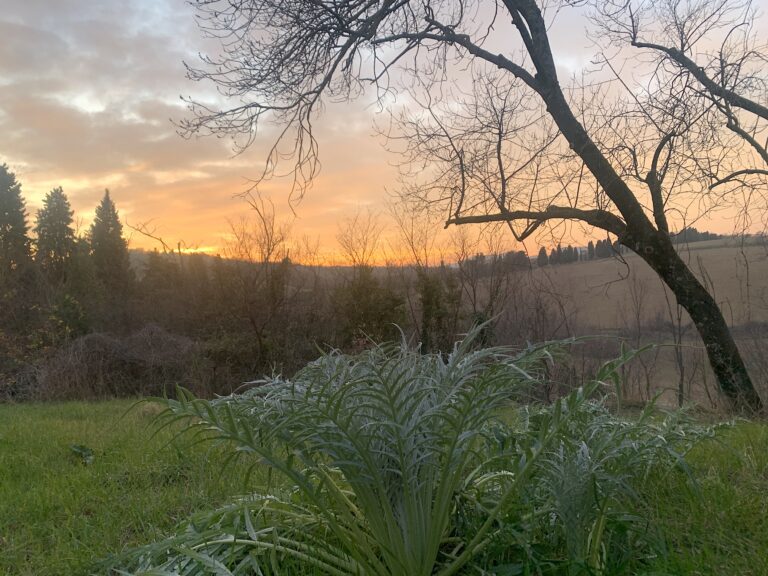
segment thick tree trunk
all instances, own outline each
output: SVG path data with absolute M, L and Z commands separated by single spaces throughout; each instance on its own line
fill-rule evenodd
M 717 303 L 676 251 L 668 235 L 654 230 L 644 230 L 639 233 L 630 229 L 620 241 L 644 259 L 662 279 L 674 294 L 679 304 L 688 312 L 704 343 L 709 361 L 722 391 L 728 399 L 733 409 L 739 412 L 752 414 L 762 410 L 763 404 L 752 383 L 741 355 Z
M 547 25 L 536 0 L 504 0 L 508 10 L 526 43 L 529 54 L 536 69 L 536 75 L 532 76 L 521 68 L 500 60 L 490 60 L 518 77 L 539 94 L 552 118 L 571 147 L 594 176 L 621 215 L 627 230 L 619 235 L 620 242 L 641 256 L 659 275 L 675 295 L 679 304 L 689 313 L 705 344 L 709 360 L 721 389 L 736 410 L 744 412 L 756 412 L 762 409 L 762 402 L 752 383 L 740 354 L 718 305 L 676 252 L 668 234 L 657 229 L 647 216 L 642 205 L 635 194 L 601 151 L 574 114 L 558 82 L 556 68 L 548 38 Z

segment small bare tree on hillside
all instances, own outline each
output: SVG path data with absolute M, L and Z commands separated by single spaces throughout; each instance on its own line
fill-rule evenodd
M 490 321 L 503 310 L 510 295 L 510 287 L 514 279 L 511 271 L 505 262 L 502 244 L 503 237 L 494 226 L 490 229 L 481 229 L 478 234 L 472 236 L 463 229 L 452 236 L 452 245 L 459 279 L 463 293 L 469 304 L 473 321 L 478 322 Z
M 339 224 L 336 239 L 349 263 L 355 268 L 370 267 L 377 252 L 383 227 L 376 215 L 369 210 L 365 212 L 358 210 L 354 215 Z
M 287 321 L 286 313 L 289 308 L 289 302 L 297 291 L 288 284 L 292 273 L 292 265 L 289 258 L 290 250 L 290 226 L 277 218 L 273 205 L 269 200 L 255 195 L 249 201 L 254 215 L 250 218 L 244 217 L 231 224 L 231 237 L 225 246 L 225 254 L 228 260 L 227 287 L 222 287 L 228 301 L 221 303 L 234 314 L 239 315 L 247 322 L 256 340 L 260 362 L 272 362 L 270 339 L 278 331 L 283 331 Z

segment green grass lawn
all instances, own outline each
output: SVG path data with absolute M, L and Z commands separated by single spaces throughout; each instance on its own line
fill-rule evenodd
M 168 431 L 153 436 L 152 420 L 158 409 L 154 405 L 142 404 L 127 413 L 133 401 L 96 402 L 0 406 L 0 575 L 57 576 L 87 574 L 94 561 L 124 548 L 152 541 L 194 511 L 219 504 L 245 491 L 243 470 L 234 465 L 222 471 L 225 454 L 207 445 L 190 445 L 190 439 L 172 441 L 173 435 Z M 72 450 L 73 444 L 87 449 L 80 454 Z M 90 450 L 93 462 L 85 463 Z
M 651 519 L 664 531 L 671 551 L 669 559 L 658 564 L 667 574 L 718 575 L 768 575 L 768 426 L 763 423 L 742 423 L 720 433 L 717 439 L 698 446 L 689 457 L 697 480 L 698 489 L 688 489 L 684 477 L 662 479 L 648 487 L 654 495 Z
M 190 445 L 190 439 L 174 440 L 168 430 L 153 437 L 152 420 L 157 409 L 145 403 L 126 413 L 131 401 L 106 402 L 0 406 L 0 575 L 66 575 L 87 574 L 94 561 L 128 547 L 155 540 L 194 511 L 212 507 L 246 491 L 244 464 L 234 465 L 221 472 L 226 453 L 206 445 Z M 700 445 L 689 457 L 698 482 L 698 490 L 690 489 L 683 473 L 652 481 L 648 489 L 654 493 L 648 519 L 666 536 L 671 554 L 653 567 L 655 574 L 768 574 L 768 425 L 746 423 L 722 432 L 717 440 Z M 88 449 L 77 453 L 70 446 L 80 445 Z M 90 450 L 92 462 L 85 463 Z

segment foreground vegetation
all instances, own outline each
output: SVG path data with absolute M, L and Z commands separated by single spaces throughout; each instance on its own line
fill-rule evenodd
M 623 419 L 606 406 L 597 383 L 548 406 L 510 402 L 526 396 L 553 351 L 541 347 L 518 356 L 501 349 L 472 350 L 468 346 L 447 357 L 420 354 L 395 347 L 379 347 L 357 356 L 329 355 L 308 366 L 288 383 L 278 379 L 262 383 L 245 395 L 208 402 L 185 395 L 169 403 L 160 420 L 168 426 L 150 437 L 161 407 L 143 403 L 123 417 L 129 402 L 0 406 L 0 574 L 105 574 L 116 568 L 128 573 L 179 574 L 500 574 L 763 574 L 768 572 L 768 501 L 768 428 L 755 422 L 713 427 L 677 415 L 647 412 Z M 181 421 L 192 422 L 192 429 L 225 442 L 190 443 L 200 435 L 177 435 Z M 600 375 L 609 380 L 616 366 L 610 364 Z M 242 458 L 229 461 L 234 446 Z

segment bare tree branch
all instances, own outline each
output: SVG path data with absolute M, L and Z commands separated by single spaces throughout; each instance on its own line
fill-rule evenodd
M 520 210 L 473 216 L 454 217 L 446 220 L 446 226 L 453 225 L 471 224 L 495 222 L 512 222 L 520 220 L 524 220 L 528 222 L 524 232 L 520 235 L 521 240 L 527 238 L 543 223 L 552 219 L 558 219 L 579 220 L 620 237 L 626 232 L 626 225 L 621 219 L 609 212 L 602 210 L 585 210 L 569 207 L 551 206 L 542 211 L 532 211 Z
M 712 94 L 723 99 L 730 104 L 756 114 L 764 120 L 768 120 L 768 108 L 760 103 L 745 97 L 719 84 L 709 77 L 704 69 L 678 49 L 641 41 L 633 40 L 632 45 L 639 48 L 649 48 L 663 53 L 691 74 Z

